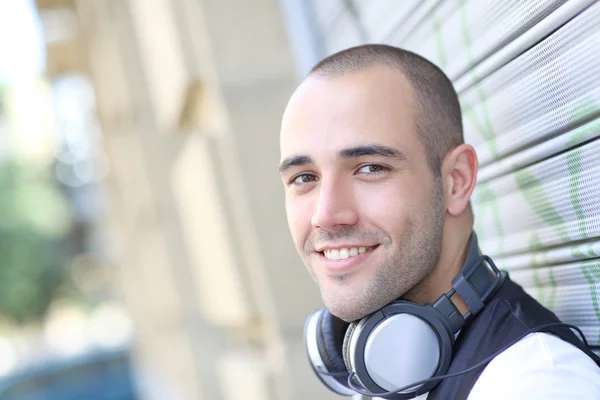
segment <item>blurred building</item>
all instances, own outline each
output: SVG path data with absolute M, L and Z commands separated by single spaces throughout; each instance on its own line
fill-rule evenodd
M 466 140 L 477 147 L 482 167 L 474 203 L 482 245 L 524 287 L 567 322 L 580 325 L 592 343 L 598 344 L 600 321 L 597 298 L 600 248 L 598 189 L 592 174 L 598 172 L 599 104 L 598 55 L 600 4 L 593 1 L 377 1 L 341 1 L 264 0 L 249 2 L 226 0 L 37 0 L 47 39 L 48 75 L 56 90 L 65 82 L 76 88 L 89 116 L 78 116 L 81 125 L 101 134 L 96 144 L 85 144 L 76 138 L 65 144 L 64 175 L 91 185 L 96 177 L 105 175 L 106 218 L 94 222 L 117 267 L 119 290 L 134 320 L 136 373 L 143 399 L 333 399 L 313 375 L 305 358 L 302 334 L 305 317 L 321 304 L 318 293 L 297 257 L 287 231 L 283 194 L 277 173 L 279 120 L 298 79 L 319 59 L 335 51 L 364 42 L 390 43 L 418 52 L 438 64 L 454 81 L 463 106 Z
M 304 357 L 303 324 L 308 313 L 319 306 L 321 298 L 296 254 L 288 235 L 282 190 L 277 171 L 279 121 L 287 99 L 298 80 L 278 4 L 274 1 L 251 2 L 178 0 L 105 0 L 99 1 L 37 0 L 47 40 L 47 74 L 55 84 L 70 82 L 86 91 L 85 82 L 90 81 L 95 101 L 90 113 L 97 115 L 99 126 L 85 125 L 102 131 L 101 149 L 108 157 L 109 173 L 104 181 L 108 205 L 105 219 L 96 222 L 104 228 L 117 269 L 120 290 L 134 321 L 136 374 L 143 399 L 285 399 L 326 398 L 326 392 L 314 378 Z M 78 165 L 66 159 L 64 169 L 74 180 L 86 175 L 86 162 L 102 168 L 102 157 L 85 152 L 85 146 L 75 139 L 72 148 L 88 157 Z M 86 105 L 88 94 L 80 91 L 82 105 Z

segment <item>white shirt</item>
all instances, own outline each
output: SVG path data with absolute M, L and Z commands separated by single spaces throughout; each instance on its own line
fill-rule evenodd
M 600 369 L 591 358 L 574 346 L 553 335 L 544 333 L 532 333 L 504 351 L 490 362 L 476 382 L 467 400 L 484 400 L 509 399 L 513 400 L 528 399 L 557 400 L 562 399 L 576 400 L 600 399 Z
M 538 400 L 561 400 L 565 399 L 574 400 L 595 400 L 600 399 L 600 369 L 591 358 L 576 347 L 551 334 L 541 333 L 532 333 L 504 351 L 492 360 L 482 372 L 468 396 L 468 400 Z M 419 400 L 426 400 L 427 394 L 415 398 Z

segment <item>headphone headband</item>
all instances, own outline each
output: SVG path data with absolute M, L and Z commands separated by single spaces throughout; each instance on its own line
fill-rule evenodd
M 456 333 L 464 326 L 465 322 L 478 313 L 483 309 L 485 303 L 502 283 L 506 274 L 500 271 L 491 259 L 487 256 L 479 254 L 478 241 L 474 231 L 471 235 L 469 252 L 467 258 L 463 267 L 457 276 L 452 280 L 452 289 L 446 293 L 443 294 L 434 302 L 433 307 L 442 314 L 450 326 L 452 333 Z M 457 293 L 463 299 L 468 308 L 468 312 L 462 315 L 450 298 Z

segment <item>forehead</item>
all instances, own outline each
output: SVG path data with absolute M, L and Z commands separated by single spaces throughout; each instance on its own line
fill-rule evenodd
M 375 143 L 401 149 L 409 153 L 418 149 L 420 145 L 414 123 L 414 116 L 413 94 L 411 85 L 401 72 L 390 67 L 377 65 L 358 72 L 336 77 L 310 76 L 302 83 L 290 99 L 282 120 L 280 143 L 282 159 L 293 154 L 306 154 L 314 158 L 329 157 L 343 149 L 358 145 Z

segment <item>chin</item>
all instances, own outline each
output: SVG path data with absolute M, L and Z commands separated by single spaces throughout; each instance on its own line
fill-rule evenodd
M 323 297 L 323 300 L 326 307 L 331 314 L 347 322 L 351 322 L 359 320 L 376 310 L 365 307 L 365 303 L 364 302 L 354 301 L 345 300 L 344 298 L 338 295 L 336 296 Z
M 329 312 L 333 315 L 342 320 L 348 323 L 354 322 L 359 320 L 370 314 L 369 312 L 364 312 L 356 310 L 351 310 L 345 309 L 341 310 L 333 309 L 333 310 L 328 308 Z

